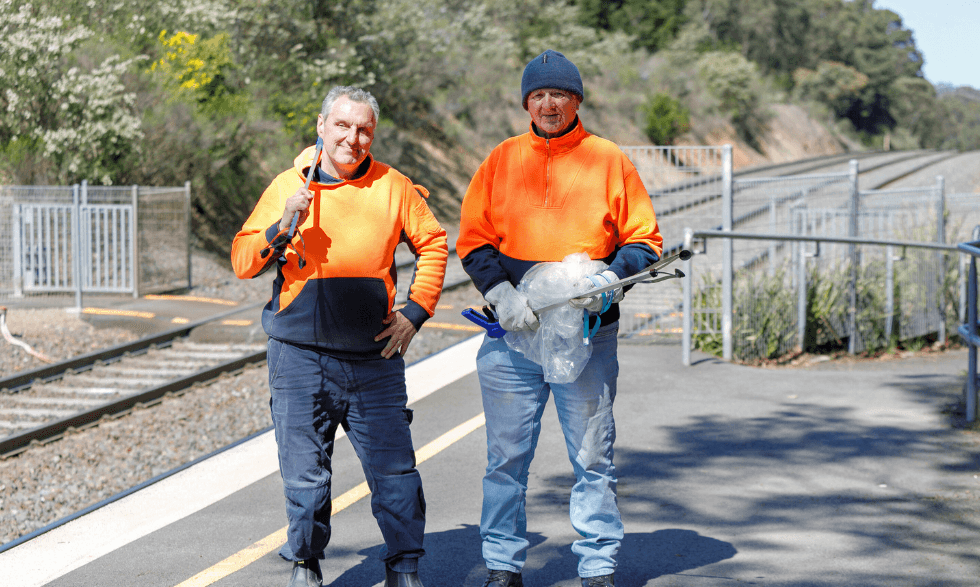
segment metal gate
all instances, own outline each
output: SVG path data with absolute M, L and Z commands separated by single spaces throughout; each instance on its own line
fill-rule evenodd
M 28 296 L 60 296 L 72 292 L 80 306 L 82 294 L 118 294 L 138 296 L 143 294 L 191 287 L 190 181 L 179 187 L 115 186 L 90 186 L 84 181 L 74 186 L 0 186 L 0 301 Z
M 125 204 L 18 204 L 13 207 L 13 233 L 15 295 L 38 293 L 71 292 L 79 289 L 84 293 L 135 293 L 135 227 L 133 206 Z

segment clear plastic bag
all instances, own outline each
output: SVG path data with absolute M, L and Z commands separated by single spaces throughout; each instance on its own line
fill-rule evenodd
M 575 381 L 591 357 L 592 346 L 583 335 L 583 311 L 566 304 L 539 316 L 539 328 L 535 331 L 508 332 L 503 338 L 509 347 L 542 367 L 545 381 L 552 383 L 569 383 Z M 575 290 L 576 284 L 586 277 L 604 271 L 608 266 L 601 261 L 592 261 L 585 252 L 568 255 L 562 262 L 540 263 L 529 270 L 518 285 L 517 290 L 527 295 L 532 308 L 539 308 L 560 301 L 580 292 Z

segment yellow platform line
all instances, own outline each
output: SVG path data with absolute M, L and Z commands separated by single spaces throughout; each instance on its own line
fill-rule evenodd
M 149 294 L 142 297 L 149 300 L 169 300 L 188 301 L 203 302 L 231 306 L 237 306 L 238 302 L 214 298 L 195 296 L 185 296 L 158 294 Z
M 128 310 L 114 310 L 88 307 L 81 310 L 85 314 L 112 316 L 119 316 L 136 317 L 150 319 L 154 318 L 156 314 L 151 312 L 147 312 Z
M 425 322 L 422 327 L 426 327 L 449 330 L 472 331 L 472 332 L 483 331 L 483 328 L 474 324 L 472 325 L 459 324 L 436 322 Z
M 206 587 L 244 568 L 282 546 L 286 540 L 287 527 L 284 527 L 265 537 L 183 582 L 175 587 Z M 421 464 L 485 424 L 485 415 L 482 413 L 459 425 L 416 451 L 416 463 Z M 370 494 L 367 483 L 364 482 L 332 500 L 332 516 Z

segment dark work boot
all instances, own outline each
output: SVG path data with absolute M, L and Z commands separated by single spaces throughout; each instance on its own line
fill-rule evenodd
M 386 576 L 383 587 L 424 587 L 417 572 L 404 573 L 396 572 L 385 564 Z
M 293 572 L 287 587 L 321 587 L 322 583 L 322 575 L 318 559 L 313 558 L 293 563 Z
M 593 577 L 585 578 L 580 579 L 583 587 L 614 587 L 614 575 L 612 574 Z
M 483 587 L 523 587 L 522 577 L 520 573 L 504 570 L 489 570 Z

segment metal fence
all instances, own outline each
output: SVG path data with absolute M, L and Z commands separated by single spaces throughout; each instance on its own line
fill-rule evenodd
M 893 340 L 905 340 L 934 334 L 945 340 L 949 323 L 965 320 L 967 256 L 946 250 L 894 245 L 859 245 L 846 239 L 939 244 L 965 241 L 972 227 L 980 224 L 980 194 L 946 194 L 941 176 L 931 185 L 905 189 L 858 191 L 858 160 L 844 173 L 761 177 L 733 173 L 730 145 L 691 147 L 621 147 L 635 165 L 651 197 L 664 239 L 665 254 L 690 245 L 684 234 L 724 230 L 759 235 L 813 237 L 817 240 L 720 238 L 700 241 L 688 279 L 635 286 L 621 304 L 620 336 L 714 337 L 721 355 L 731 360 L 737 348 L 757 355 L 773 352 L 773 339 L 760 338 L 757 333 L 781 328 L 777 352 L 788 352 L 801 343 L 801 298 L 806 305 L 806 294 L 821 294 L 822 308 L 804 307 L 805 312 L 819 311 L 825 326 L 810 334 L 809 345 L 845 340 L 852 353 Z M 780 308 L 751 308 L 753 300 L 771 299 L 765 296 L 784 297 Z M 845 295 L 835 308 L 827 296 Z M 848 311 L 863 303 L 862 311 Z
M 0 301 L 26 297 L 75 294 L 77 304 L 84 293 L 140 294 L 190 286 L 190 186 L 161 188 L 89 186 L 84 182 L 74 186 L 0 186 Z
M 732 299 L 725 304 L 716 285 L 717 277 L 701 274 L 692 259 L 684 264 L 690 280 L 685 283 L 683 361 L 690 365 L 690 352 L 696 337 L 704 350 L 718 352 L 728 359 L 749 360 L 780 356 L 796 348 L 810 348 L 829 343 L 839 346 L 846 342 L 850 352 L 885 347 L 890 343 L 933 334 L 944 340 L 946 325 L 955 319 L 955 298 L 950 284 L 965 277 L 955 275 L 956 246 L 938 243 L 821 236 L 760 234 L 725 231 L 690 232 L 692 238 L 798 244 L 799 262 L 793 270 L 785 266 L 773 278 L 760 271 L 734 271 Z M 855 247 L 860 264 L 852 266 L 850 257 L 822 269 L 815 263 L 826 246 Z M 884 251 L 904 250 L 902 257 L 878 254 Z M 726 332 L 723 307 L 731 308 Z M 713 287 L 698 287 L 705 280 Z M 875 255 L 879 261 L 867 261 Z
M 731 178 L 731 147 L 721 146 L 677 147 L 663 146 L 620 146 L 635 166 L 652 200 L 664 239 L 665 252 L 676 250 L 683 244 L 684 226 L 695 226 L 705 229 L 720 226 L 723 185 Z M 677 337 L 681 334 L 682 323 L 679 311 L 682 294 L 681 284 L 672 280 L 656 284 L 636 284 L 621 304 L 620 335 L 626 337 L 636 335 Z

